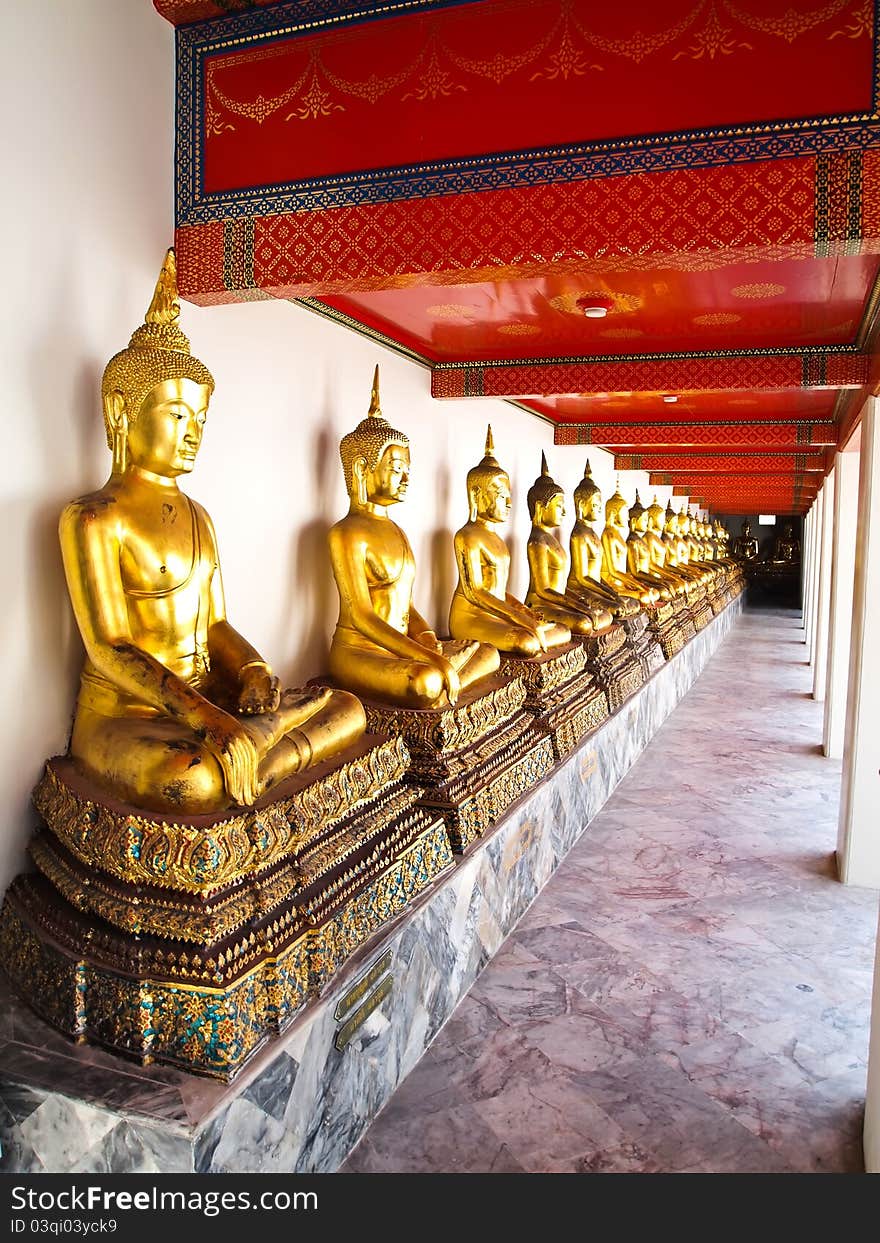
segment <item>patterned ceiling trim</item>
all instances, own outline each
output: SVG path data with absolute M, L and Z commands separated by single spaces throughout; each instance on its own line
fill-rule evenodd
M 818 161 L 807 159 L 585 182 L 366 206 L 265 216 L 258 211 L 221 222 L 177 229 L 178 264 L 182 290 L 195 302 L 224 301 L 227 291 L 258 288 L 282 297 L 408 286 L 422 274 L 435 285 L 549 273 L 582 273 L 586 264 L 597 272 L 648 270 L 670 265 L 684 271 L 702 271 L 751 260 L 810 258 L 821 252 L 880 251 L 880 151 L 859 154 L 859 238 L 843 235 L 829 212 L 816 212 Z M 833 158 L 850 166 L 849 156 Z
M 177 165 L 176 207 L 178 225 L 202 223 L 243 214 L 258 215 L 486 190 L 681 168 L 691 168 L 860 149 L 870 146 L 877 139 L 878 47 L 874 42 L 871 111 L 714 127 L 482 155 L 389 168 L 382 168 L 211 194 L 205 193 L 206 66 L 212 55 L 317 30 L 324 26 L 375 20 L 396 13 L 392 6 L 301 21 L 302 4 L 260 10 L 229 19 L 181 27 L 177 31 Z M 452 0 L 438 0 L 420 9 L 465 7 Z M 432 99 L 446 91 L 432 83 Z M 326 7 L 315 3 L 314 11 L 327 13 Z M 318 102 L 310 101 L 305 107 L 320 109 Z M 560 81 L 569 76 L 557 70 Z
M 291 32 L 302 31 L 375 17 L 384 17 L 414 10 L 425 11 L 471 2 L 471 0 L 394 0 L 393 4 L 384 0 L 296 0 L 295 4 L 286 0 L 152 0 L 156 10 L 171 23 L 178 26 L 191 25 L 195 22 L 211 21 L 212 31 L 221 30 L 225 35 L 256 34 L 263 30 L 273 31 L 280 23 Z
M 824 473 L 824 454 L 818 453 L 808 456 L 801 454 L 771 453 L 762 446 L 757 446 L 750 452 L 731 452 L 699 455 L 683 451 L 663 454 L 615 454 L 615 465 L 618 470 L 644 470 L 654 473 L 658 472 L 695 474 L 704 472 L 715 473 L 741 473 L 747 476 L 756 472 Z
M 703 448 L 713 447 L 753 449 L 757 451 L 773 449 L 802 448 L 808 445 L 837 445 L 837 426 L 829 421 L 815 423 L 801 422 L 775 423 L 757 422 L 673 424 L 557 424 L 554 433 L 554 443 L 558 445 L 598 446 L 607 448 L 639 446 Z
M 860 386 L 868 384 L 870 360 L 864 355 L 842 352 L 795 353 L 781 352 L 715 357 L 698 356 L 685 359 L 636 361 L 626 358 L 611 362 L 592 363 L 555 361 L 496 365 L 474 364 L 452 368 L 434 366 L 431 376 L 431 393 L 435 398 L 491 397 L 543 397 L 577 393 L 680 392 Z

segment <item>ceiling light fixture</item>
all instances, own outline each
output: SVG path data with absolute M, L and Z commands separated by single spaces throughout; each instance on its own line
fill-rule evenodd
M 672 404 L 676 403 L 678 400 L 678 396 L 673 394 L 668 394 L 663 396 L 663 400 L 665 403 Z
M 604 318 L 614 305 L 614 301 L 610 296 L 590 294 L 577 299 L 576 305 L 587 318 Z

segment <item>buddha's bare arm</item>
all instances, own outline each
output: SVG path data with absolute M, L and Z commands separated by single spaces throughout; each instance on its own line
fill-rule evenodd
M 550 576 L 549 550 L 541 543 L 533 542 L 528 548 L 528 555 L 535 593 L 539 599 L 555 606 L 575 611 L 580 611 L 567 596 L 551 588 L 548 584 Z

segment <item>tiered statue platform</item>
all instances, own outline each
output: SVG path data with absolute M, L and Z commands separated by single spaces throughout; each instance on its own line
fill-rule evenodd
M 666 659 L 657 637 L 650 628 L 648 612 L 643 608 L 639 613 L 625 618 L 623 622 L 632 648 L 640 663 L 643 675 L 643 680 L 647 680 L 662 667 Z
M 284 1033 L 260 1049 L 231 1085 L 160 1064 L 141 1066 L 92 1045 L 77 1045 L 37 1018 L 0 981 L 0 1170 L 7 1172 L 329 1172 L 337 1169 L 428 1045 L 637 757 L 691 686 L 738 616 L 742 604 L 736 600 L 631 698 L 431 887 L 423 890 L 396 920 L 378 931 L 295 1018 Z
M 665 659 L 669 659 L 678 653 L 696 632 L 687 602 L 680 596 L 676 596 L 673 600 L 661 602 L 655 606 L 646 607 L 649 628 L 659 644 Z
M 367 737 L 331 761 L 282 783 L 251 810 L 176 818 L 115 803 L 63 757 L 50 760 L 33 799 L 43 822 L 30 849 L 39 874 L 19 876 L 10 887 L 0 917 L 0 960 L 18 992 L 62 1032 L 81 1040 L 94 1041 L 146 1063 L 159 1059 L 227 1080 L 235 1075 L 271 1033 L 278 1033 L 366 939 L 394 916 L 453 862 L 441 817 L 418 803 L 419 792 L 406 781 L 409 759 L 404 741 Z
M 587 656 L 579 640 L 536 657 L 520 658 L 502 655 L 500 671 L 505 676 L 521 679 L 526 689 L 525 705 L 532 712 L 537 729 L 552 740 L 555 762 L 559 763 L 608 717 L 608 703 L 604 690 L 597 684 L 587 666 Z
M 491 828 L 520 799 L 553 769 L 557 759 L 551 740 L 534 730 L 533 715 L 527 705 L 527 687 L 522 679 L 502 671 L 462 695 L 456 706 L 431 710 L 408 710 L 364 700 L 369 730 L 404 739 L 411 757 L 409 776 L 422 790 L 420 805 L 444 818 L 453 851 L 461 853 Z
M 618 622 L 603 634 L 580 637 L 579 641 L 587 658 L 587 667 L 606 696 L 609 710 L 614 712 L 643 685 L 644 679 L 642 664 L 631 645 L 624 625 Z

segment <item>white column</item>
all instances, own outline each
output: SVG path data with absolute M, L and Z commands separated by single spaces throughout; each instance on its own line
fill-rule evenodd
M 809 513 L 810 525 L 810 544 L 806 570 L 805 587 L 804 626 L 804 641 L 808 648 L 808 654 L 811 639 L 813 616 L 813 591 L 816 550 L 816 533 L 819 509 L 819 497 L 813 503 Z
M 809 631 L 810 635 L 808 665 L 813 669 L 815 661 L 818 612 L 819 586 L 823 543 L 822 538 L 826 505 L 827 488 L 823 485 L 816 499 L 810 599 L 810 614 Z
M 812 509 L 805 514 L 803 530 L 802 565 L 801 573 L 800 596 L 802 613 L 801 628 L 805 630 L 807 622 L 808 578 L 811 548 Z
M 842 758 L 848 682 L 858 499 L 859 452 L 837 452 L 834 470 L 835 475 L 828 645 L 823 746 L 824 754 L 831 758 Z
M 814 659 L 813 670 L 814 674 L 812 690 L 813 699 L 820 702 L 825 698 L 827 667 L 830 594 L 833 548 L 833 517 L 835 505 L 836 479 L 834 467 L 825 478 L 823 489 L 822 523 L 819 534 L 820 548 Z
M 844 883 L 869 887 L 880 887 L 880 700 L 880 508 L 880 437 L 875 426 L 877 399 L 868 399 L 862 415 L 858 505 L 849 674 L 837 856 L 839 876 Z

